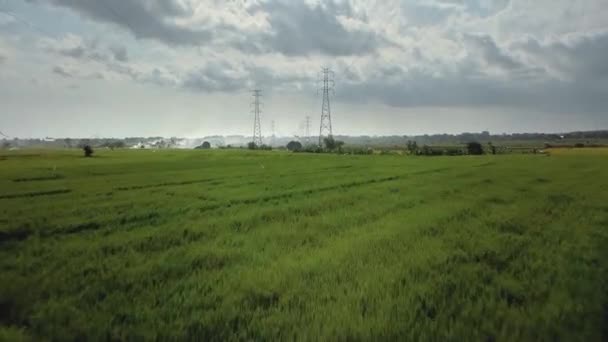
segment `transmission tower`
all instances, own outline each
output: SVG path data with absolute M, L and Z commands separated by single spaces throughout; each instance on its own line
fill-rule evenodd
M 275 122 L 273 119 L 271 122 L 271 146 L 275 144 L 275 137 L 276 139 L 275 130 Z
M 320 129 L 319 138 L 319 146 L 322 146 L 323 138 L 328 137 L 332 137 L 331 109 L 330 104 L 330 91 L 333 95 L 334 89 L 334 73 L 328 68 L 322 68 L 321 74 L 322 80 L 321 79 L 322 85 L 323 99 L 321 113 Z
M 252 95 L 254 99 L 252 103 L 251 102 L 252 107 L 252 111 L 254 115 L 253 138 L 252 142 L 258 147 L 263 144 L 262 139 L 260 119 L 260 115 L 261 111 L 260 108 L 260 104 L 261 90 L 257 89 L 252 90 Z
M 306 128 L 305 135 L 305 141 L 308 146 L 311 143 L 310 130 L 311 119 L 310 116 L 306 116 L 305 125 L 305 130 Z

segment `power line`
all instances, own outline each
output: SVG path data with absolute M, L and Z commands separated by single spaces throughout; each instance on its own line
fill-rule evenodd
M 260 105 L 261 90 L 257 89 L 251 90 L 251 92 L 254 99 L 252 103 L 252 111 L 254 115 L 253 136 L 252 143 L 259 147 L 263 144 L 261 131 L 260 116 L 261 110 Z
M 326 137 L 333 137 L 332 128 L 331 116 L 330 95 L 330 91 L 333 95 L 334 87 L 334 73 L 328 68 L 322 68 L 322 80 L 323 84 L 322 89 L 323 95 L 323 99 L 321 111 L 321 115 L 319 139 L 319 146 L 322 146 L 323 138 Z

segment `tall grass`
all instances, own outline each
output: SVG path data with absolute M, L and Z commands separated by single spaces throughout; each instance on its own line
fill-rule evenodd
M 608 160 L 600 154 L 415 158 L 400 156 L 353 156 L 199 150 L 195 151 L 105 151 L 86 159 L 73 152 L 9 152 L 0 159 L 0 285 L 1 339 L 66 340 L 130 339 L 265 340 L 288 339 L 328 340 L 365 339 L 418 340 L 605 340 L 608 336 L 608 178 L 602 175 Z

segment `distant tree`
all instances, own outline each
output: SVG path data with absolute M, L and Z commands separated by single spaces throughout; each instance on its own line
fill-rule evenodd
M 85 145 L 83 148 L 85 158 L 86 157 L 92 157 L 92 156 L 94 152 L 91 146 L 89 145 Z
M 11 146 L 10 142 L 5 140 L 2 143 L 2 148 L 5 149 L 9 149 Z
M 344 142 L 343 141 L 339 141 L 334 139 L 333 136 L 331 136 L 324 138 L 324 144 L 326 149 L 330 151 L 334 151 L 336 150 L 341 151 L 344 144 Z
M 78 148 L 84 149 L 84 147 L 91 144 L 91 143 L 89 139 L 82 139 L 81 141 L 80 139 L 77 145 Z
M 494 156 L 496 153 L 496 147 L 491 143 L 493 142 L 488 142 L 488 145 L 489 149 Z
M 297 141 L 290 141 L 286 146 L 286 148 L 290 151 L 297 151 L 295 152 L 302 150 L 302 146 L 303 147 L 301 143 Z
M 211 144 L 207 141 L 206 141 L 200 146 L 204 149 L 209 149 L 211 148 Z
M 482 145 L 478 142 L 471 142 L 467 143 L 467 150 L 468 154 L 473 155 L 482 155 L 483 153 L 483 149 Z
M 339 140 L 335 141 L 335 147 L 337 150 L 337 151 L 341 153 L 342 152 L 342 148 L 344 145 L 345 144 L 344 141 L 340 141 Z
M 71 138 L 67 138 L 65 139 L 64 140 L 65 146 L 68 148 L 72 148 L 72 140 Z
M 407 143 L 407 149 L 410 154 L 417 154 L 418 148 L 416 141 L 412 141 L 408 140 Z
M 108 147 L 112 150 L 114 150 L 116 148 L 122 148 L 126 147 L 126 146 L 125 142 L 121 140 L 116 140 L 118 141 L 112 141 L 108 143 L 107 142 L 107 147 Z
M 323 139 L 324 145 L 326 149 L 331 151 L 335 149 L 336 145 L 336 142 L 332 135 Z
M 253 142 L 249 142 L 247 145 L 247 148 L 251 150 L 253 150 L 257 149 L 257 145 Z

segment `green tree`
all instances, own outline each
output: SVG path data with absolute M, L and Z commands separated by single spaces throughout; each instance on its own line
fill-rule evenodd
M 290 151 L 298 151 L 302 150 L 302 145 L 300 142 L 296 141 L 290 141 L 286 146 L 286 148 Z
M 470 142 L 468 143 L 467 144 L 467 150 L 468 154 L 473 155 L 482 155 L 483 153 L 483 148 L 480 142 Z
M 491 143 L 493 142 L 488 142 L 488 147 L 492 154 L 495 155 L 496 153 L 496 147 Z
M 416 141 L 412 141 L 408 140 L 407 145 L 407 149 L 410 154 L 417 154 L 418 149 L 418 145 L 417 145 Z
M 339 141 L 334 139 L 333 136 L 331 136 L 324 138 L 324 144 L 326 149 L 330 151 L 334 151 L 336 150 L 341 151 L 344 144 L 344 142 L 343 141 Z
M 86 157 L 92 157 L 92 156 L 94 152 L 91 146 L 89 145 L 85 145 L 83 148 L 85 158 Z

